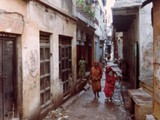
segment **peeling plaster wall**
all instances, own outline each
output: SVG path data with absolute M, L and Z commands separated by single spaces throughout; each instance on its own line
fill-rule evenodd
M 25 1 L 14 0 L 10 0 L 9 3 L 11 4 L 8 4 L 8 1 L 4 0 L 0 0 L 1 3 L 0 6 L 1 9 L 9 12 L 16 12 L 24 15 L 25 17 L 27 14 L 26 9 L 27 5 Z
M 62 103 L 63 99 L 63 85 L 59 78 L 59 35 L 63 35 L 68 36 L 73 38 L 72 41 L 72 66 L 74 82 L 76 79 L 76 51 L 76 39 L 76 24 L 73 20 L 67 19 L 63 16 L 51 10 L 45 11 L 45 7 L 35 2 L 30 1 L 28 7 L 29 22 L 26 28 L 26 37 L 23 41 L 23 69 L 28 69 L 27 68 L 27 63 L 31 53 L 36 55 L 35 56 L 36 60 L 37 59 L 36 63 L 40 62 L 39 49 L 39 32 L 42 31 L 46 32 L 51 33 L 50 41 L 51 43 L 51 52 L 53 55 L 51 58 L 51 98 L 54 105 L 55 106 Z M 24 88 L 24 98 L 28 98 L 24 100 L 24 117 L 28 118 L 37 119 L 36 116 L 36 112 L 39 113 L 40 103 L 40 65 L 38 64 L 37 67 L 37 73 L 35 73 L 35 75 L 30 74 L 30 72 L 26 70 L 25 70 L 24 75 L 24 84 L 23 82 Z
M 153 1 L 154 4 L 153 5 L 153 20 L 154 36 L 154 105 L 153 109 L 154 107 L 154 111 L 153 113 L 156 119 L 159 120 L 160 118 L 160 19 L 159 21 L 160 17 L 160 9 L 159 5 L 160 7 L 160 1 L 158 0 Z
M 144 81 L 145 80 L 153 78 L 153 30 L 151 20 L 151 12 L 152 4 L 150 4 L 144 7 L 145 8 L 140 9 L 140 38 L 139 46 L 140 56 L 140 80 Z
M 18 34 L 22 34 L 24 27 L 24 22 L 28 21 L 27 20 L 25 16 L 27 16 L 26 7 L 27 9 L 26 3 L 23 1 L 13 0 L 15 1 L 11 0 L 10 3 L 11 4 L 8 8 L 8 2 L 4 0 L 2 2 L 1 0 L 0 9 L 0 31 L 3 32 L 14 33 Z M 18 7 L 15 7 L 16 6 Z
M 56 8 L 61 9 L 61 10 L 66 12 L 71 15 L 74 15 L 75 13 L 74 9 L 76 8 L 76 0 L 39 0 L 51 6 L 55 7 L 56 5 Z
M 40 31 L 47 32 L 51 34 L 50 39 L 51 48 L 51 52 L 53 55 L 51 58 L 51 97 L 52 103 L 55 107 L 63 102 L 63 92 L 62 83 L 59 79 L 59 35 L 64 35 L 72 38 L 72 73 L 74 81 L 74 86 L 76 82 L 76 25 L 75 21 L 60 14 L 50 9 L 46 10 L 44 6 L 39 4 L 35 1 L 28 1 L 28 2 L 20 0 L 9 0 L 11 1 L 2 0 L 0 6 L 0 31 L 19 34 L 20 36 L 17 42 L 18 50 L 18 83 L 19 81 L 18 88 L 18 94 L 19 108 L 19 112 L 22 120 L 24 119 L 35 120 L 39 120 L 38 116 L 40 112 L 40 54 L 40 42 L 39 37 Z M 10 27 L 9 32 L 8 29 L 9 25 Z M 16 21 L 18 24 L 13 23 Z
M 17 91 L 17 101 L 16 112 L 16 114 L 17 112 L 21 119 L 23 115 L 23 80 L 22 59 L 22 39 L 25 38 L 25 33 L 24 33 L 27 21 L 28 21 L 27 14 L 27 5 L 25 1 L 14 0 L 10 0 L 9 2 L 5 0 L 1 0 L 0 3 L 0 32 L 3 32 L 12 33 L 20 35 L 20 36 L 17 37 L 17 48 L 16 48 L 18 53 L 17 54 L 17 76 L 17 87 L 18 87 L 16 91 Z

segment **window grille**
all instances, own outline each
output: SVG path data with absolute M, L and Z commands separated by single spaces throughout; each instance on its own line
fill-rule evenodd
M 71 73 L 71 62 L 72 64 L 71 55 L 71 39 L 67 37 L 60 36 L 59 43 L 59 76 L 63 83 L 63 94 L 65 98 L 68 94 L 69 96 L 70 83 L 71 81 L 69 80 L 69 76 Z
M 41 108 L 43 108 L 47 106 L 50 102 L 50 96 L 51 92 L 50 94 L 51 89 L 50 84 L 50 34 L 42 32 L 40 32 L 40 102 Z

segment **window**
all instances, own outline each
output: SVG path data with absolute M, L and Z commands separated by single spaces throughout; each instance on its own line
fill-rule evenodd
M 72 64 L 71 55 L 71 38 L 62 36 L 60 36 L 59 43 L 59 76 L 63 83 L 63 94 L 65 98 L 68 94 L 69 96 L 70 82 L 72 81 L 69 81 L 69 74 L 71 74 L 71 62 Z
M 47 106 L 50 102 L 50 90 L 51 92 L 50 83 L 50 34 L 42 32 L 40 32 L 40 102 L 41 108 L 43 108 Z

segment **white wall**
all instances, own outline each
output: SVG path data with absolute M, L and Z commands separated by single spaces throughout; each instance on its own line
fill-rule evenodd
M 139 33 L 140 39 L 139 45 L 140 57 L 140 79 L 142 80 L 150 78 L 148 77 L 153 77 L 153 30 L 151 20 L 151 10 L 152 4 L 150 4 L 148 5 L 143 8 L 141 8 L 139 12 L 140 16 L 139 21 L 140 19 L 140 29 Z

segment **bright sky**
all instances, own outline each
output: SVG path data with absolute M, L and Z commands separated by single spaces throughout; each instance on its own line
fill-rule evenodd
M 110 25 L 112 22 L 112 14 L 111 7 L 114 5 L 115 1 L 116 0 L 107 0 L 106 8 L 105 9 L 107 9 L 107 26 L 111 26 Z M 98 0 L 101 7 L 102 9 L 103 7 L 102 0 Z M 104 11 L 104 9 L 102 10 Z
M 116 0 L 107 0 L 107 6 L 106 4 L 107 9 L 113 6 L 115 1 Z
M 110 10 L 109 9 L 114 5 L 115 0 L 107 0 L 106 9 Z M 103 8 L 103 5 L 101 0 L 98 0 L 101 7 Z
M 111 8 L 114 4 L 115 0 L 107 0 L 107 5 L 106 6 L 107 12 L 108 24 L 111 24 L 112 22 L 112 15 Z

